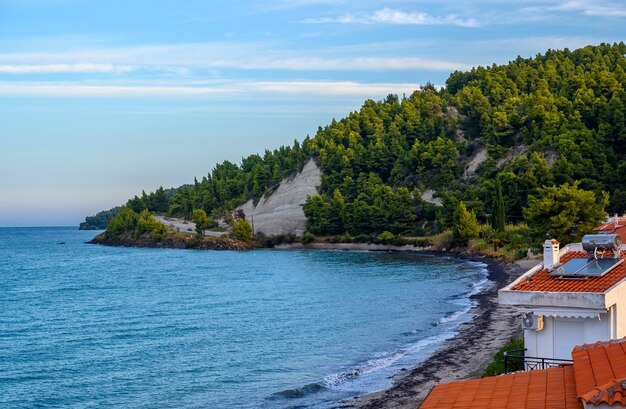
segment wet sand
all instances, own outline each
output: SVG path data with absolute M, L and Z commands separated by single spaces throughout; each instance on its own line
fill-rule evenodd
M 436 384 L 465 379 L 480 377 L 486 367 L 492 361 L 496 351 L 513 337 L 521 337 L 521 330 L 519 322 L 519 314 L 511 306 L 502 306 L 498 304 L 497 290 L 511 282 L 530 267 L 538 262 L 537 260 L 504 265 L 490 259 L 482 259 L 470 258 L 488 264 L 489 278 L 494 284 L 472 298 L 478 303 L 472 310 L 474 318 L 468 322 L 460 325 L 456 336 L 444 342 L 440 349 L 417 367 L 406 371 L 395 377 L 393 386 L 387 390 L 370 394 L 340 403 L 336 408 L 381 409 L 392 409 L 417 408 Z M 443 256 L 452 256 L 448 253 L 434 253 Z

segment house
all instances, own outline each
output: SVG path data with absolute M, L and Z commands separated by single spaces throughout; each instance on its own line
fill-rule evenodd
M 532 268 L 515 281 L 499 291 L 499 303 L 514 306 L 520 311 L 525 347 L 522 358 L 524 371 L 500 376 L 436 385 L 419 408 L 425 409 L 444 408 L 468 409 L 511 408 L 552 408 L 557 409 L 626 408 L 626 251 L 622 251 L 622 242 L 626 235 L 626 218 L 615 217 L 595 230 L 598 234 L 584 236 L 582 242 L 562 247 L 556 240 L 546 240 L 543 245 L 543 262 Z
M 524 331 L 525 356 L 547 359 L 568 359 L 574 346 L 598 341 L 626 337 L 626 273 L 625 252 L 621 250 L 621 235 L 612 233 L 585 235 L 582 243 L 573 244 L 560 248 L 559 243 L 553 240 L 545 240 L 543 263 L 531 269 L 514 282 L 499 291 L 499 303 L 517 307 L 522 314 L 522 327 Z
M 626 408 L 626 338 L 621 339 L 576 346 L 571 353 L 572 363 L 546 369 L 514 373 L 506 375 L 463 381 L 457 381 L 435 386 L 421 405 L 419 409 L 441 409 L 445 408 L 466 409 L 527 409 L 536 408 L 557 409 Z
M 598 234 L 619 234 L 622 239 L 622 243 L 626 243 L 626 215 L 622 216 L 615 215 L 607 220 L 607 222 L 602 225 L 595 228 L 594 231 Z

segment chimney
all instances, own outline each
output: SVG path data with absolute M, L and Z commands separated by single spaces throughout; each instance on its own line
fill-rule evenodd
M 544 267 L 549 270 L 553 270 L 556 267 L 560 265 L 559 254 L 559 242 L 555 240 L 546 240 L 543 245 L 544 253 L 543 261 Z

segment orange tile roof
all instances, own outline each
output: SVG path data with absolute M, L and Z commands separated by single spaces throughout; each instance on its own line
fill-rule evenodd
M 583 403 L 598 406 L 603 404 L 618 407 L 626 407 L 626 338 L 583 345 L 575 347 L 572 353 L 573 365 L 569 365 L 558 367 L 465 381 L 458 381 L 435 386 L 419 409 L 498 409 L 502 408 L 509 409 L 583 409 Z
M 614 231 L 622 227 L 626 226 L 626 218 L 622 217 L 618 217 L 617 219 L 612 219 L 614 220 L 604 223 L 604 224 L 593 229 L 595 231 Z M 616 226 L 616 220 L 617 222 L 617 229 Z
M 581 409 L 581 405 L 577 398 L 573 366 L 566 366 L 525 372 L 521 372 L 505 375 L 465 381 L 459 381 L 435 386 L 419 409 L 449 408 L 460 409 L 529 409 L 538 408 L 561 409 Z
M 552 292 L 580 292 L 603 293 L 622 280 L 626 278 L 626 261 L 600 277 L 587 277 L 580 279 L 562 279 L 551 275 L 546 268 L 528 278 L 526 281 L 519 283 L 511 289 L 514 291 L 529 291 Z M 564 263 L 574 258 L 587 258 L 587 252 L 569 252 L 561 257 L 561 262 Z M 625 258 L 626 255 L 623 250 L 620 257 Z
M 622 405 L 619 407 L 626 407 L 626 377 L 619 380 L 612 380 L 607 383 L 595 388 L 586 394 L 580 396 L 580 399 L 587 403 L 590 403 L 596 406 L 604 403 L 610 406 Z
M 603 403 L 610 405 L 619 404 L 626 406 L 626 394 L 624 390 L 626 386 L 626 337 L 618 340 L 614 340 L 575 347 L 572 353 L 577 393 L 583 401 L 596 405 Z
M 618 225 L 616 229 L 615 225 L 615 221 L 608 222 L 598 227 L 594 228 L 594 231 L 599 232 L 605 232 L 611 234 L 619 234 L 621 238 L 623 243 L 626 243 L 626 218 L 620 217 L 618 220 Z

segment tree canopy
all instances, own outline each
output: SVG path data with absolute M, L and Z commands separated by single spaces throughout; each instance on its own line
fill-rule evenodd
M 504 222 L 520 222 L 526 217 L 538 220 L 537 203 L 545 194 L 564 199 L 573 188 L 576 197 L 595 198 L 598 209 L 620 212 L 626 210 L 626 142 L 626 44 L 618 43 L 584 47 L 576 50 L 549 50 L 532 58 L 518 57 L 506 64 L 456 71 L 448 77 L 445 88 L 438 89 L 429 84 L 407 96 L 390 95 L 381 101 L 366 100 L 359 110 L 318 129 L 316 134 L 292 145 L 243 158 L 239 165 L 225 160 L 201 179 L 175 189 L 163 189 L 131 198 L 126 205 L 138 214 L 144 209 L 189 218 L 197 208 L 211 215 L 219 215 L 250 199 L 256 200 L 286 176 L 296 173 L 312 157 L 322 168 L 322 183 L 318 195 L 310 196 L 304 206 L 309 232 L 327 235 L 377 235 L 385 231 L 395 234 L 416 235 L 452 227 L 454 212 L 460 202 L 482 222 L 494 221 L 500 229 Z M 573 201 L 562 210 L 578 215 L 574 219 L 580 233 L 588 227 L 579 222 L 583 216 L 596 220 L 596 215 L 574 209 L 579 202 Z M 554 230 L 554 234 L 566 234 L 564 220 L 562 228 Z M 537 229 L 545 228 L 539 224 L 532 224 Z
M 559 186 L 550 186 L 539 188 L 536 195 L 530 195 L 528 205 L 524 212 L 528 225 L 541 237 L 542 233 L 549 238 L 555 238 L 563 243 L 579 242 L 583 235 L 595 228 L 605 216 L 605 207 L 609 201 L 606 193 L 597 198 L 593 192 L 578 189 L 579 181 L 571 185 L 567 183 Z

